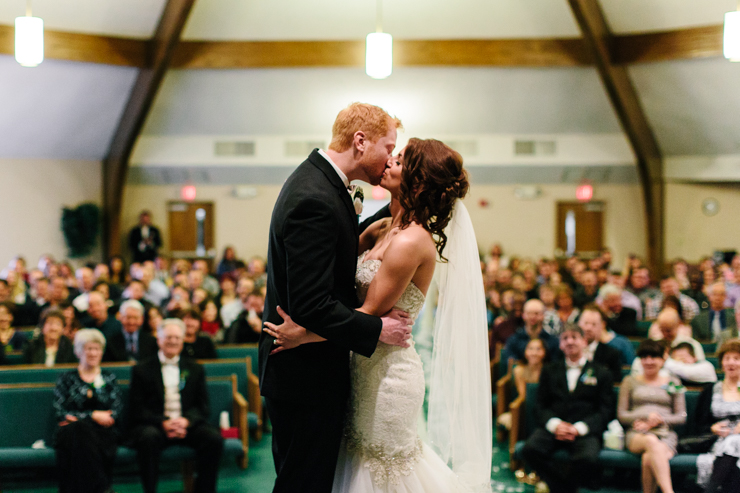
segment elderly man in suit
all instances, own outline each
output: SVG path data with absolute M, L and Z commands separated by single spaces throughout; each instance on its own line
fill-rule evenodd
M 602 434 L 615 412 L 614 394 L 612 388 L 612 379 L 608 371 L 601 366 L 589 361 L 585 354 L 587 343 L 582 330 L 577 325 L 568 325 L 560 335 L 560 348 L 566 358 L 550 364 L 542 371 L 537 396 L 537 419 L 539 426 L 528 439 L 522 451 L 523 458 L 540 476 L 548 485 L 552 493 L 575 493 L 579 485 L 591 485 L 596 478 Z M 570 453 L 567 466 L 552 460 L 552 455 L 562 448 Z
M 197 475 L 195 491 L 201 493 L 215 493 L 219 461 L 223 450 L 223 439 L 219 431 L 207 422 L 209 415 L 208 398 L 204 368 L 194 361 L 185 357 L 181 358 L 185 333 L 185 325 L 180 319 L 168 319 L 163 321 L 158 333 L 159 352 L 156 356 L 138 364 L 132 369 L 130 390 L 131 430 L 131 445 L 136 448 L 144 491 L 148 493 L 156 492 L 161 451 L 168 446 L 178 444 L 195 449 Z
M 702 340 L 710 340 L 717 343 L 718 348 L 727 340 L 738 337 L 738 333 L 734 309 L 729 308 L 725 308 L 726 292 L 726 288 L 724 282 L 720 281 L 713 284 L 709 287 L 708 294 L 710 305 L 710 309 L 702 312 L 693 319 L 691 323 L 693 339 Z
M 123 330 L 110 334 L 107 338 L 107 342 L 103 360 L 107 362 L 142 361 L 156 355 L 158 350 L 157 340 L 144 325 L 145 308 L 138 300 L 125 300 L 119 310 Z

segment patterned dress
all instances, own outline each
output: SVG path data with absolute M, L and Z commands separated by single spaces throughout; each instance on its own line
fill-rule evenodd
M 370 359 L 353 353 L 351 361 L 352 393 L 346 434 L 339 458 L 332 493 L 389 493 L 393 492 L 416 493 L 459 493 L 467 492 L 452 471 L 419 436 L 418 429 L 425 392 L 425 382 L 421 359 L 412 344 L 408 349 L 379 343 L 376 350 Z M 370 284 L 381 264 L 380 260 L 364 260 L 364 254 L 359 258 L 356 279 L 357 290 L 360 300 L 364 300 Z M 418 287 L 410 282 L 395 306 L 405 311 L 415 320 L 424 304 L 425 297 Z
M 699 455 L 697 459 L 697 483 L 702 486 L 706 486 L 711 476 L 715 459 L 724 455 L 728 455 L 739 458 L 738 463 L 740 469 L 740 434 L 731 434 L 724 438 L 719 437 L 709 453 Z M 723 397 L 722 384 L 721 380 L 714 385 L 712 394 L 711 411 L 712 415 L 718 422 L 731 416 L 735 417 L 740 415 L 740 401 L 730 402 L 726 402 Z M 735 419 L 729 421 L 729 426 L 734 429 L 740 421 Z

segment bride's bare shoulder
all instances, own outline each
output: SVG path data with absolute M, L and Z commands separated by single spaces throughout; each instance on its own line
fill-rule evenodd
M 408 227 L 401 229 L 393 240 L 395 248 L 412 249 L 418 254 L 426 256 L 436 257 L 436 247 L 432 235 L 420 225 L 416 223 L 412 223 Z

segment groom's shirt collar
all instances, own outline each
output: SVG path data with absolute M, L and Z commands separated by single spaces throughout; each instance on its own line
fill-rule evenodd
M 350 184 L 348 179 L 341 169 L 337 166 L 323 149 L 319 149 L 318 151 L 321 156 L 332 166 L 337 173 L 344 184 L 345 188 L 349 188 Z

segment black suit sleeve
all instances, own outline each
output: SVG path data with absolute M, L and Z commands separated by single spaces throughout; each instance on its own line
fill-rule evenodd
M 600 365 L 609 371 L 613 382 L 621 382 L 622 378 L 621 365 L 621 357 L 619 351 L 612 347 L 602 343 L 600 343 L 598 353 L 599 358 L 594 357 L 594 362 Z
M 182 414 L 189 422 L 191 428 L 207 420 L 209 416 L 209 403 L 205 372 L 201 366 L 197 364 L 192 364 L 181 368 L 181 379 L 183 370 L 190 372 L 190 376 L 186 380 L 185 388 L 183 388 L 181 398 L 183 406 Z
M 553 375 L 557 371 L 553 365 L 547 365 L 541 373 L 540 380 L 537 391 L 537 406 L 536 413 L 538 425 L 544 427 L 551 418 L 558 417 L 552 407 L 554 386 Z
M 155 383 L 151 378 L 147 378 L 146 369 L 145 365 L 137 365 L 133 367 L 131 374 L 130 393 L 130 401 L 131 423 L 137 425 L 151 425 L 160 428 L 165 419 L 163 406 L 162 409 L 153 410 L 151 399 L 148 399 L 148 393 L 156 392 L 156 387 Z
M 598 385 L 598 412 L 590 415 L 582 421 L 589 427 L 589 434 L 600 438 L 607 425 L 614 417 L 616 412 L 614 398 L 613 384 L 610 373 L 604 369 L 594 366 L 596 373 Z
M 116 333 L 106 335 L 106 348 L 103 357 L 103 362 L 122 362 L 127 360 L 125 345 L 125 339 L 122 332 L 114 332 Z
M 340 346 L 369 357 L 375 350 L 382 326 L 379 318 L 364 314 L 342 304 L 332 297 L 339 226 L 336 217 L 337 212 L 327 204 L 317 199 L 306 199 L 291 211 L 283 225 L 283 232 L 288 284 L 288 303 L 287 311 L 297 323 Z
M 711 426 L 717 421 L 711 413 L 711 405 L 714 387 L 715 383 L 710 383 L 705 386 L 698 399 L 695 414 L 696 418 L 696 434 L 701 435 L 711 433 Z
M 372 216 L 366 219 L 360 223 L 359 228 L 359 234 L 361 235 L 370 225 L 379 220 L 384 218 L 391 217 L 390 208 L 390 203 L 377 212 Z
M 6 363 L 5 349 L 5 345 L 1 343 L 0 344 L 0 365 L 5 365 Z

